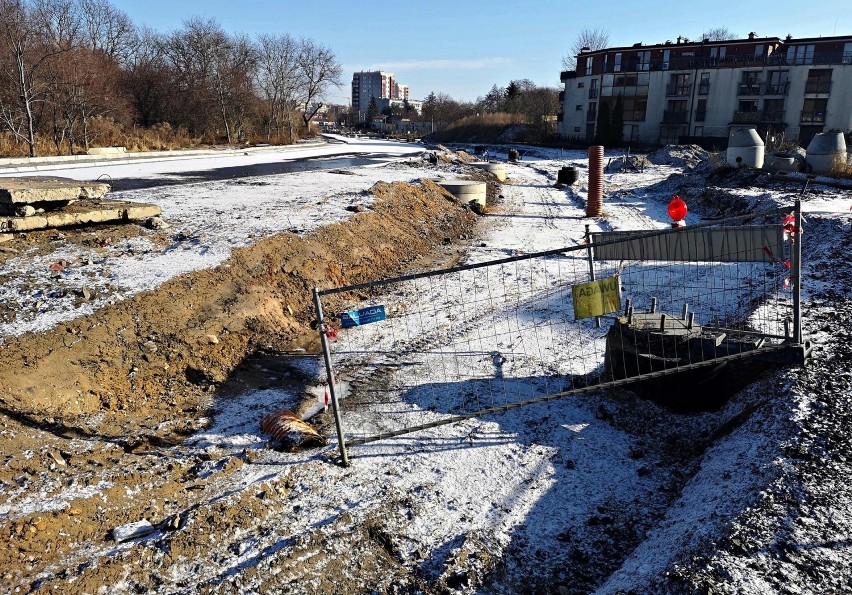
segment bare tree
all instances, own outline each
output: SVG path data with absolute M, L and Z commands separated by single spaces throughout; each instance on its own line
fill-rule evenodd
M 302 87 L 302 96 L 303 118 L 305 126 L 308 126 L 311 120 L 323 105 L 320 101 L 330 86 L 342 87 L 342 66 L 338 63 L 335 55 L 330 48 L 320 45 L 310 40 L 303 39 L 300 44 L 300 49 L 298 61 Z
M 274 128 L 280 137 L 285 118 L 288 124 L 290 142 L 293 142 L 293 128 L 292 115 L 296 108 L 299 96 L 300 74 L 298 59 L 299 45 L 293 38 L 286 34 L 276 36 L 262 35 L 258 40 L 258 49 L 257 85 L 263 92 L 266 104 L 267 138 L 271 138 L 271 133 Z
M 80 0 L 80 6 L 82 30 L 85 45 L 91 50 L 103 53 L 111 59 L 124 66 L 128 64 L 130 58 L 137 49 L 141 39 L 132 21 L 127 14 L 112 6 L 108 0 Z
M 234 133 L 237 139 L 242 139 L 253 90 L 252 85 L 257 59 L 256 49 L 246 36 L 230 37 L 224 46 L 218 46 L 214 55 L 213 69 L 216 92 L 225 127 L 228 144 L 234 141 Z
M 737 39 L 738 35 L 732 32 L 726 27 L 717 27 L 705 30 L 701 35 L 699 39 L 703 40 L 705 39 L 711 41 L 724 41 Z
M 55 49 L 61 51 L 70 50 L 80 45 L 82 32 L 80 15 L 74 0 L 34 0 L 32 8 L 32 17 L 42 33 L 47 43 Z
M 118 64 L 101 52 L 94 52 L 87 48 L 80 48 L 62 55 L 61 59 L 56 61 L 55 69 L 57 80 L 51 91 L 51 102 L 54 107 L 55 122 L 61 120 L 62 124 L 61 136 L 53 138 L 58 150 L 62 136 L 67 142 L 69 153 L 73 155 L 75 144 L 82 144 L 85 150 L 89 149 L 92 138 L 90 125 L 93 118 L 121 114 L 126 103 L 119 85 L 120 78 Z
M 175 96 L 172 72 L 160 48 L 164 46 L 162 36 L 152 30 L 145 28 L 138 32 L 139 43 L 135 46 L 133 52 L 128 55 L 122 79 L 124 89 L 132 106 L 136 122 L 146 127 L 168 120 L 171 110 L 170 104 L 174 101 Z
M 562 59 L 562 65 L 565 70 L 572 70 L 576 68 L 576 57 L 583 49 L 587 48 L 593 51 L 606 48 L 609 43 L 609 30 L 599 26 L 592 28 L 586 27 L 581 30 L 570 47 L 568 52 Z
M 48 90 L 47 73 L 51 58 L 66 51 L 64 40 L 72 37 L 56 31 L 68 31 L 63 27 L 51 32 L 51 38 L 45 36 L 46 15 L 52 14 L 46 2 L 41 3 L 39 15 L 22 0 L 0 0 L 0 57 L 2 86 L 7 92 L 0 95 L 0 120 L 15 138 L 27 145 L 30 157 L 36 155 L 36 106 L 44 102 Z
M 175 126 L 185 126 L 192 132 L 199 135 L 211 133 L 216 127 L 215 121 L 222 121 L 217 117 L 214 121 L 213 114 L 220 112 L 214 72 L 217 55 L 228 42 L 227 36 L 215 20 L 193 17 L 183 22 L 183 28 L 158 38 L 159 48 L 166 62 L 166 67 L 169 71 L 177 108 L 169 117 Z

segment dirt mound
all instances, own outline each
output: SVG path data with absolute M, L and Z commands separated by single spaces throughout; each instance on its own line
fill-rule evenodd
M 656 151 L 647 155 L 646 158 L 652 163 L 656 165 L 672 165 L 682 167 L 693 167 L 703 162 L 708 160 L 710 154 L 707 151 L 696 145 L 668 145 Z
M 312 288 L 338 286 L 396 274 L 446 240 L 467 233 L 476 217 L 435 184 L 426 180 L 420 185 L 378 183 L 372 190 L 378 199 L 372 210 L 304 236 L 285 232 L 249 247 L 235 250 L 231 258 L 215 269 L 195 272 L 173 279 L 158 288 L 57 327 L 49 332 L 10 338 L 0 351 L 0 409 L 31 424 L 60 423 L 68 434 L 119 436 L 138 433 L 142 419 L 148 428 L 169 420 L 169 429 L 159 434 L 157 439 L 174 440 L 182 419 L 204 407 L 207 394 L 255 350 L 317 350 L 317 336 L 310 326 L 313 317 Z

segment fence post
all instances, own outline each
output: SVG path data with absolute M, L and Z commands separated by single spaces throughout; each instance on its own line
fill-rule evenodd
M 313 291 L 314 302 L 316 311 L 317 321 L 329 386 L 329 392 L 339 445 L 339 449 L 341 457 L 341 464 L 345 467 L 349 466 L 349 461 L 345 443 L 341 419 L 341 415 L 335 385 L 335 378 L 331 363 L 330 353 L 323 316 L 321 302 L 318 288 L 315 287 Z
M 593 249 L 589 246 L 587 249 L 587 256 L 589 267 L 591 281 L 596 281 L 593 254 Z M 591 243 L 590 224 L 585 224 L 585 240 L 587 245 Z M 600 317 L 595 317 L 595 324 L 596 328 L 601 328 L 601 322 Z
M 800 198 L 797 197 L 794 204 L 794 219 L 795 231 L 792 235 L 791 258 L 791 274 L 793 283 L 792 287 L 793 295 L 793 340 L 795 344 L 799 345 L 803 344 L 802 335 L 801 304 L 801 272 L 802 248 L 801 244 L 802 236 L 802 227 L 801 204 Z

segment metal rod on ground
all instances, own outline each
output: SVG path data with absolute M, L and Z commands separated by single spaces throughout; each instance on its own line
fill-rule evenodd
M 318 288 L 314 288 L 313 293 L 318 326 L 329 387 L 329 392 L 335 423 L 341 458 L 341 464 L 344 466 L 349 466 L 349 461 L 345 443 L 341 419 L 341 415 L 336 392 L 334 374 L 332 367 L 329 348 L 323 320 L 323 315 L 319 292 Z
M 634 310 L 632 305 L 628 307 L 627 316 L 627 321 L 628 325 L 632 324 L 633 320 L 633 316 Z
M 688 304 L 684 304 L 683 306 L 682 315 L 682 319 L 685 320 L 687 319 L 688 312 L 689 312 L 688 308 Z
M 591 282 L 596 280 L 593 253 L 592 249 L 589 245 L 587 248 L 587 257 L 589 265 L 590 277 Z M 591 242 L 590 225 L 586 223 L 585 228 L 585 240 L 587 244 Z M 595 317 L 595 324 L 596 328 L 601 328 L 601 322 L 600 317 Z
M 652 297 L 650 313 L 656 313 L 658 301 L 656 297 Z
M 691 331 L 694 325 L 694 312 L 689 312 L 687 318 L 687 328 Z
M 797 344 L 802 344 L 801 297 L 801 270 L 802 248 L 801 244 L 802 232 L 801 199 L 797 197 L 794 204 L 794 209 L 795 231 L 792 235 L 791 257 L 792 263 L 791 269 L 793 298 L 793 341 Z
M 631 309 L 631 306 L 632 302 L 631 298 L 627 298 L 625 302 L 625 315 L 628 315 Z
M 665 333 L 666 327 L 666 318 L 667 318 L 665 313 L 662 313 L 660 317 L 660 331 L 661 333 Z

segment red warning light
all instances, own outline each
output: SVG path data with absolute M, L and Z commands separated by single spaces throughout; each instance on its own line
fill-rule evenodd
M 668 205 L 668 213 L 674 222 L 679 222 L 686 218 L 688 210 L 686 204 L 676 193 Z

